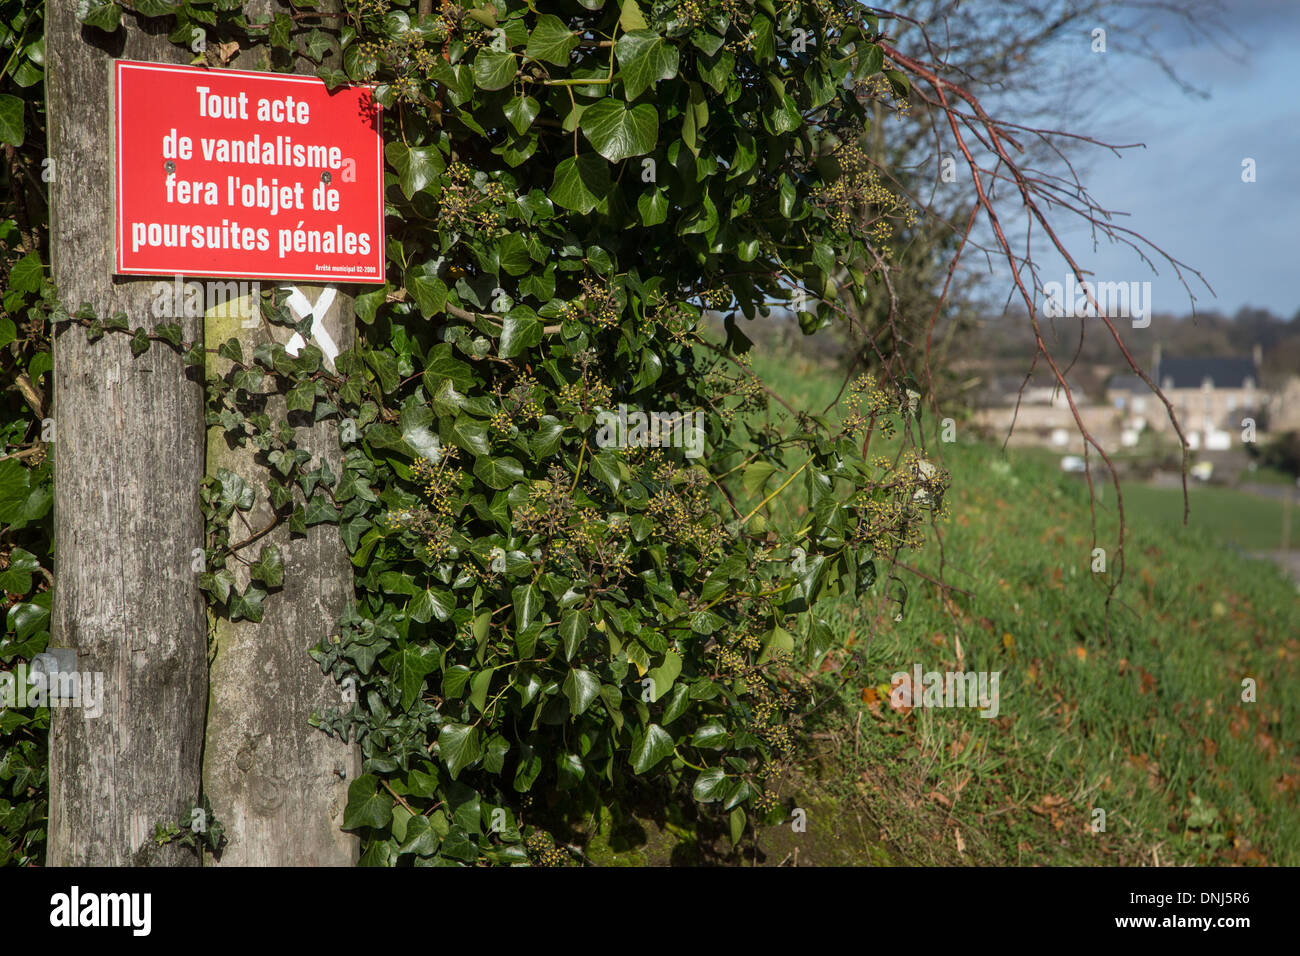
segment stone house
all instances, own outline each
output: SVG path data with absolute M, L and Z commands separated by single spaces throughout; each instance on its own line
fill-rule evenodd
M 1261 412 L 1269 406 L 1269 396 L 1260 386 L 1261 349 L 1256 345 L 1253 355 L 1242 357 L 1186 357 L 1164 356 L 1156 346 L 1151 379 L 1159 386 L 1172 406 L 1192 450 L 1226 450 L 1241 445 L 1244 434 L 1263 430 Z M 1124 415 L 1124 429 L 1140 432 L 1148 427 L 1160 432 L 1172 431 L 1164 406 L 1139 377 L 1131 374 L 1114 377 L 1106 388 L 1107 402 Z

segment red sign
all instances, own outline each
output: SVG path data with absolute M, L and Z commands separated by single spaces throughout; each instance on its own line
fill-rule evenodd
M 369 283 L 384 283 L 384 209 L 379 108 L 368 87 L 337 87 L 332 93 L 320 79 L 269 73 L 116 61 L 116 272 L 122 274 L 212 276 Z

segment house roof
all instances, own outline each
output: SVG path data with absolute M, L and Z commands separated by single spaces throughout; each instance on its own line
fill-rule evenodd
M 1201 388 L 1208 378 L 1216 388 L 1243 388 L 1247 379 L 1258 385 L 1259 373 L 1252 357 L 1211 357 L 1189 358 L 1161 357 L 1154 380 L 1162 387 L 1172 378 L 1172 388 Z
M 1132 374 L 1115 375 L 1107 385 L 1107 391 L 1126 392 L 1134 392 L 1149 391 L 1148 387 L 1139 376 Z

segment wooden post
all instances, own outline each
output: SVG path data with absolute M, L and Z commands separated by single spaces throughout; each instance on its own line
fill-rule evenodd
M 91 345 L 81 327 L 62 327 L 54 343 L 55 474 L 54 543 L 56 562 L 51 647 L 75 648 L 77 671 L 103 674 L 103 713 L 93 719 L 77 708 L 52 709 L 48 865 L 196 865 L 197 855 L 179 844 L 155 845 L 154 824 L 178 821 L 199 796 L 205 701 L 207 626 L 192 556 L 204 539 L 198 489 L 204 466 L 203 390 L 176 350 L 158 343 L 133 358 L 126 335 L 110 334 Z M 50 0 L 46 9 L 48 145 L 55 172 L 49 188 L 53 277 L 70 311 L 88 301 L 102 317 L 125 311 L 132 327 L 153 328 L 151 280 L 113 280 L 113 231 L 111 64 L 113 57 L 184 63 L 186 52 L 169 43 L 161 22 L 145 33 L 130 14 L 112 35 L 79 24 L 76 0 Z M 179 319 L 187 341 L 201 336 L 200 319 Z
M 205 860 L 208 865 L 350 866 L 359 858 L 359 839 L 341 830 L 348 785 L 360 772 L 360 750 L 309 725 L 311 713 L 343 705 L 338 685 L 307 655 L 308 648 L 338 632 L 336 623 L 353 595 L 352 566 L 335 524 L 309 526 L 306 535 L 290 536 L 287 520 L 250 546 L 244 560 L 255 560 L 263 545 L 274 545 L 284 559 L 284 586 L 266 597 L 262 622 L 217 622 L 203 772 L 205 792 L 230 841 L 219 859 Z M 263 489 L 270 470 L 256 460 L 251 448 L 231 448 L 218 427 L 208 435 L 208 474 L 227 468 L 260 492 L 248 520 L 256 529 L 264 528 L 274 516 Z M 248 319 L 245 312 L 207 319 L 207 342 L 214 346 L 236 337 L 248 357 L 261 342 L 288 342 L 292 330 Z M 323 459 L 336 476 L 343 472 L 337 420 L 312 423 L 298 413 L 288 417 L 298 445 L 312 454 L 312 468 Z M 355 331 L 351 296 L 332 288 L 333 300 L 322 316 L 329 337 L 341 351 L 352 347 Z M 258 23 L 293 9 L 260 0 L 245 4 L 245 15 Z M 266 69 L 266 50 L 257 48 L 229 63 L 233 69 Z M 284 395 L 271 395 L 265 409 L 274 421 L 287 419 Z M 325 286 L 298 286 L 307 303 L 314 307 L 326 292 Z M 242 522 L 232 516 L 231 541 L 249 536 Z M 236 581 L 240 589 L 248 585 L 247 568 L 236 562 Z M 215 356 L 209 359 L 224 373 L 230 363 Z M 300 59 L 298 72 L 313 73 L 314 65 Z M 338 10 L 327 2 L 320 9 Z
M 349 783 L 360 773 L 358 749 L 308 725 L 312 712 L 342 705 L 339 686 L 308 656 L 307 649 L 336 632 L 336 623 L 353 594 L 351 563 L 334 524 L 313 524 L 305 535 L 291 536 L 286 520 L 249 546 L 244 560 L 254 560 L 263 546 L 274 545 L 284 559 L 284 586 L 266 597 L 262 622 L 218 620 L 204 763 L 204 788 L 230 842 L 217 863 L 224 865 L 354 865 L 359 855 L 359 840 L 340 829 Z M 255 530 L 269 526 L 275 514 L 262 490 L 269 472 L 250 448 L 231 448 L 221 427 L 209 431 L 208 472 L 226 467 L 259 491 L 257 502 L 246 518 Z M 337 421 L 305 422 L 298 413 L 289 416 L 298 446 L 312 453 L 311 468 L 324 459 L 335 476 L 343 473 Z M 247 357 L 262 342 L 287 343 L 292 330 L 262 322 L 248 329 L 242 312 L 206 321 L 209 343 L 238 338 Z M 354 328 L 350 299 L 338 294 L 324 315 L 326 331 L 341 350 L 352 347 Z M 287 418 L 284 395 L 269 395 L 266 410 L 274 422 Z M 250 536 L 242 521 L 232 515 L 231 541 Z M 325 287 L 298 287 L 313 306 L 325 292 Z M 242 589 L 250 583 L 246 566 L 235 564 L 236 585 Z M 212 357 L 221 373 L 229 369 L 228 360 Z

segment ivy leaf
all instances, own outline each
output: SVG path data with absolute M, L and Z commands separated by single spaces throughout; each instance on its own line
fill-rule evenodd
M 288 411 L 302 411 L 309 412 L 314 409 L 316 397 L 316 384 L 309 380 L 303 380 L 289 390 L 286 396 L 286 407 Z
M 378 65 L 377 56 L 373 49 L 372 45 L 354 42 L 347 46 L 344 56 L 344 68 L 349 78 L 355 81 L 364 81 L 370 79 L 374 74 Z
M 39 290 L 44 277 L 44 271 L 38 252 L 32 251 L 25 255 L 14 264 L 9 275 L 9 288 L 24 293 L 35 292 Z M 5 97 L 0 97 L 1 102 Z
M 623 0 L 620 10 L 619 26 L 625 31 L 645 30 L 648 26 L 643 14 L 636 0 Z
M 236 620 L 245 619 L 258 624 L 263 618 L 263 603 L 267 593 L 250 585 L 243 593 L 232 591 L 230 595 L 229 607 L 231 619 Z
M 10 145 L 15 147 L 22 146 L 25 136 L 24 113 L 24 101 L 18 97 L 4 93 L 0 98 L 0 143 Z
M 583 134 L 599 153 L 611 162 L 617 162 L 653 151 L 657 143 L 658 133 L 658 113 L 653 105 L 641 104 L 631 108 L 613 98 L 607 98 L 597 102 L 583 112 L 580 123 Z
M 404 840 L 399 847 L 399 854 L 412 854 L 422 857 L 431 857 L 437 852 L 441 839 L 438 833 L 430 823 L 428 819 L 422 816 L 416 816 L 409 821 Z
M 382 390 L 385 394 L 395 392 L 400 381 L 398 361 L 396 356 L 392 352 L 368 349 L 365 355 L 366 361 L 374 372 Z
M 436 669 L 436 655 L 427 654 L 420 648 L 407 645 L 398 655 L 398 673 L 396 683 L 402 695 L 402 709 L 407 712 L 423 691 L 427 675 Z
M 198 581 L 200 588 L 213 594 L 220 603 L 227 603 L 231 591 L 233 587 L 233 576 L 229 570 L 223 568 L 216 573 L 208 572 L 200 575 Z
M 701 132 L 708 122 L 708 109 L 702 87 L 697 83 L 689 83 L 690 94 L 687 107 L 683 115 L 682 140 L 692 152 L 698 155 L 699 151 L 699 138 Z
M 445 169 L 445 161 L 440 151 L 435 146 L 411 147 L 402 142 L 395 141 L 384 147 L 385 158 L 398 174 L 398 183 L 405 197 L 409 199 L 435 179 Z
M 723 93 L 735 70 L 735 56 L 729 51 L 724 50 L 719 55 L 711 56 L 709 60 L 698 62 L 697 71 L 701 79 L 717 92 Z
M 20 642 L 48 626 L 50 612 L 50 608 L 34 602 L 19 602 L 10 606 L 6 618 L 7 627 L 13 632 L 13 639 Z
M 239 476 L 224 468 L 220 468 L 217 474 L 217 480 L 220 487 L 220 494 L 219 499 L 223 505 L 245 511 L 252 507 L 255 499 L 254 490 Z
M 679 54 L 677 48 L 659 35 L 649 30 L 636 30 L 623 34 L 616 43 L 615 52 L 619 67 L 619 77 L 623 80 L 624 96 L 629 101 L 633 100 L 658 81 L 676 76 L 679 65 Z
M 448 290 L 444 282 L 438 277 L 408 272 L 405 278 L 405 284 L 425 319 L 440 313 L 444 310 Z
M 182 330 L 178 323 L 167 323 L 155 327 L 154 334 L 175 346 L 179 347 L 182 342 Z
M 439 734 L 439 754 L 447 766 L 452 779 L 456 778 L 459 772 L 479 758 L 480 754 L 479 730 L 475 726 L 453 723 L 443 724 Z
M 682 658 L 675 652 L 670 650 L 666 652 L 664 661 L 660 666 L 650 670 L 648 675 L 652 681 L 651 688 L 651 701 L 656 702 L 671 689 L 682 669 Z
M 490 91 L 503 89 L 512 83 L 517 72 L 517 62 L 514 54 L 485 47 L 476 56 L 473 67 L 474 80 L 479 89 Z
M 755 15 L 750 24 L 752 48 L 755 60 L 760 63 L 766 63 L 776 56 L 775 31 L 772 20 L 762 15 Z
M 234 363 L 239 364 L 243 364 L 243 355 L 242 346 L 239 340 L 232 337 L 223 342 L 218 348 L 218 355 L 229 360 Z
M 426 406 L 415 404 L 407 404 L 402 410 L 399 424 L 403 441 L 414 455 L 432 461 L 437 461 L 441 455 L 441 440 L 432 427 L 434 416 L 432 411 Z
M 487 706 L 487 692 L 491 686 L 491 676 L 494 672 L 489 669 L 479 671 L 469 679 L 469 704 L 481 714 Z
M 469 668 L 460 664 L 448 668 L 443 672 L 442 691 L 444 697 L 450 699 L 457 699 L 462 695 L 472 673 Z
M 638 671 L 638 675 L 643 677 L 649 669 L 650 663 L 649 654 L 639 642 L 633 641 L 624 649 L 629 662 L 635 665 Z
M 589 630 L 589 619 L 586 612 L 573 609 L 569 609 L 563 614 L 560 625 L 560 635 L 563 643 L 566 660 L 572 660 Z
M 293 26 L 293 20 L 286 14 L 280 13 L 275 16 L 270 25 L 269 38 L 271 46 L 287 49 L 291 47 L 291 33 Z
M 348 787 L 348 801 L 344 814 L 343 829 L 351 830 L 366 826 L 382 829 L 388 826 L 392 819 L 392 799 L 378 791 L 379 781 L 375 775 L 366 774 L 356 778 Z
M 638 198 L 637 205 L 642 224 L 647 227 L 661 224 L 667 220 L 668 202 L 665 192 L 660 188 L 656 187 Z
M 516 628 L 521 631 L 527 629 L 534 619 L 542 603 L 541 595 L 535 585 L 529 584 L 519 586 L 513 589 L 512 594 Z
M 891 86 L 893 94 L 899 98 L 903 98 L 908 95 L 910 88 L 910 84 L 906 75 L 900 71 L 896 70 L 884 70 L 883 72 Z
M 579 39 L 557 16 L 546 14 L 540 17 L 528 40 L 526 54 L 529 58 L 561 66 L 568 66 L 571 51 L 578 45 Z
M 490 443 L 487 436 L 487 428 L 483 423 L 467 416 L 462 416 L 455 421 L 452 428 L 452 440 L 457 446 L 478 456 L 486 457 L 490 455 Z M 444 383 L 444 388 L 450 384 L 449 380 Z
M 855 70 L 855 77 L 864 78 L 879 72 L 883 69 L 884 61 L 883 51 L 878 45 L 870 44 L 861 55 Z
M 531 270 L 533 261 L 528 250 L 528 243 L 521 234 L 512 232 L 503 237 L 497 245 L 497 253 L 501 269 L 511 276 L 523 275 Z
M 716 767 L 705 770 L 698 776 L 693 788 L 693 798 L 700 802 L 712 802 L 721 799 L 727 788 L 727 779 L 725 773 L 721 767 Z
M 441 86 L 445 88 L 452 104 L 458 106 L 472 97 L 474 91 L 473 72 L 469 65 L 464 63 L 453 65 L 438 58 L 429 70 L 429 76 Z
M 639 734 L 633 746 L 631 757 L 633 770 L 637 774 L 645 773 L 674 751 L 673 739 L 659 724 L 649 724 L 643 736 Z
M 536 133 L 531 132 L 523 136 L 511 137 L 509 141 L 501 146 L 492 148 L 493 153 L 500 155 L 512 167 L 519 166 L 532 156 L 536 149 L 539 142 L 539 138 Z
M 779 135 L 790 132 L 798 128 L 803 122 L 797 103 L 791 95 L 787 94 L 777 103 L 773 104 L 765 116 L 765 121 L 772 132 Z
M 39 560 L 31 553 L 20 547 L 16 547 L 10 552 L 8 568 L 0 573 L 0 590 L 13 594 L 25 594 L 31 589 L 32 579 L 32 572 L 40 568 Z
M 758 660 L 758 664 L 764 664 L 774 656 L 791 654 L 794 649 L 794 636 L 781 627 L 776 627 L 764 636 L 764 648 Z
M 559 206 L 585 214 L 589 213 L 597 207 L 610 190 L 609 167 L 601 157 L 594 154 L 584 154 L 577 157 L 569 157 L 556 166 L 552 186 L 548 193 L 550 199 Z
M 348 74 L 341 70 L 333 69 L 319 69 L 317 73 L 318 78 L 325 82 L 328 90 L 332 91 L 339 86 L 346 84 L 351 81 Z
M 746 823 L 746 815 L 743 807 L 737 806 L 731 812 L 729 818 L 729 828 L 730 838 L 733 846 L 739 843 L 744 831 Z
M 456 601 L 450 592 L 432 588 L 427 588 L 415 593 L 408 604 L 406 613 L 411 619 L 421 623 L 427 623 L 432 617 L 441 622 L 447 621 L 456 608 Z
M 88 5 L 84 14 L 81 18 L 82 23 L 110 33 L 114 32 L 120 27 L 122 8 L 116 3 L 92 3 Z
M 304 525 L 309 526 L 321 523 L 337 523 L 339 515 L 338 509 L 324 494 L 318 493 L 308 500 L 303 517 Z
M 674 689 L 661 718 L 663 725 L 669 725 L 687 712 L 691 705 L 690 688 L 684 683 L 677 683 Z
M 176 4 L 167 0 L 134 0 L 133 8 L 136 13 L 144 17 L 153 18 L 169 15 L 176 12 Z
M 259 559 L 250 566 L 250 577 L 259 580 L 269 588 L 277 588 L 282 586 L 284 574 L 284 562 L 278 548 L 274 544 L 263 546 L 260 552 Z
M 535 434 L 529 439 L 529 446 L 535 458 L 539 460 L 552 456 L 559 448 L 565 425 L 554 417 L 548 415 L 541 418 L 538 423 L 538 428 Z
M 542 760 L 536 749 L 524 743 L 521 747 L 521 754 L 516 771 L 513 786 L 516 792 L 524 793 L 528 791 L 541 772 L 542 766 Z
M 501 490 L 524 478 L 523 468 L 517 460 L 511 457 L 496 458 L 489 456 L 480 456 L 476 462 L 473 473 L 492 489 Z
M 540 105 L 537 100 L 530 96 L 515 96 L 503 108 L 503 113 L 517 133 L 521 135 L 525 133 L 540 112 Z
M 319 65 L 326 54 L 330 52 L 334 45 L 329 35 L 314 27 L 306 40 L 305 54 Z
M 581 716 L 600 693 L 600 680 L 592 673 L 584 669 L 575 668 L 570 670 L 563 684 L 563 692 L 570 702 L 570 712 L 572 716 Z
M 562 791 L 570 790 L 578 786 L 586 775 L 581 756 L 573 753 L 559 753 L 556 758 L 558 790 Z
M 721 749 L 726 746 L 729 736 L 725 727 L 722 723 L 716 720 L 712 720 L 701 725 L 697 728 L 691 742 L 693 747 L 708 749 Z
M 525 306 L 517 306 L 507 314 L 503 322 L 502 334 L 499 347 L 499 353 L 502 358 L 511 358 L 539 344 L 543 337 L 543 327 L 531 309 Z

